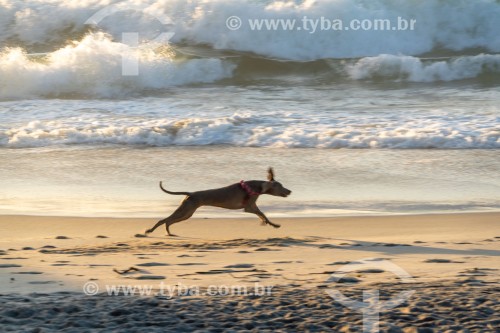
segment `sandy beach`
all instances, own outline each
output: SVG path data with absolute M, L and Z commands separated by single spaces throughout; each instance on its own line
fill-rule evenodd
M 279 229 L 261 226 L 256 219 L 194 219 L 174 225 L 172 229 L 180 237 L 166 237 L 162 229 L 145 238 L 142 232 L 154 223 L 155 219 L 132 219 L 14 216 L 0 216 L 0 270 L 2 303 L 0 313 L 0 322 L 4 331 L 106 331 L 118 329 L 122 332 L 197 331 L 315 331 L 362 332 L 362 312 L 349 308 L 330 295 L 333 290 L 362 303 L 364 290 L 377 290 L 381 302 L 391 301 L 400 291 L 414 291 L 401 305 L 380 312 L 380 332 L 498 332 L 500 248 L 500 213 L 465 214 L 321 218 L 273 219 L 283 226 Z

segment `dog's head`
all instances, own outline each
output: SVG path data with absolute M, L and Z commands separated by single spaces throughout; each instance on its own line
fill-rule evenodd
M 275 181 L 274 176 L 274 172 L 272 168 L 268 168 L 268 181 L 264 183 L 262 189 L 261 193 L 264 194 L 269 194 L 275 196 L 276 196 L 286 197 L 291 194 L 291 191 L 286 188 L 279 182 Z

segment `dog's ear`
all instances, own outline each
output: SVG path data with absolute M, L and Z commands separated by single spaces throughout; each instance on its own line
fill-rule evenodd
M 274 172 L 272 167 L 271 166 L 268 170 L 268 174 L 267 179 L 270 181 L 274 181 Z

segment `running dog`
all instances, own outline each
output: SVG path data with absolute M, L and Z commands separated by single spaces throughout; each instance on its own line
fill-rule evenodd
M 250 181 L 243 181 L 221 188 L 192 192 L 174 192 L 164 189 L 160 181 L 160 189 L 166 193 L 173 195 L 185 195 L 186 197 L 178 208 L 168 217 L 159 221 L 151 228 L 145 231 L 146 234 L 152 233 L 158 227 L 165 224 L 167 234 L 170 236 L 176 236 L 170 233 L 169 227 L 173 224 L 186 220 L 191 217 L 196 210 L 202 206 L 213 206 L 228 209 L 244 209 L 245 212 L 256 214 L 261 220 L 263 225 L 268 224 L 278 229 L 281 225 L 273 223 L 261 212 L 256 203 L 259 196 L 265 194 L 276 196 L 286 197 L 292 193 L 280 183 L 275 181 L 273 169 L 269 167 L 268 172 L 267 181 L 252 180 Z

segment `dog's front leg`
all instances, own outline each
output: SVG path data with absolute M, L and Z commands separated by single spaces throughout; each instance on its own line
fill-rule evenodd
M 245 208 L 245 212 L 256 214 L 261 220 L 263 224 L 268 224 L 274 227 L 275 228 L 280 228 L 280 224 L 276 224 L 270 221 L 260 209 L 255 205 L 250 205 L 246 207 Z

